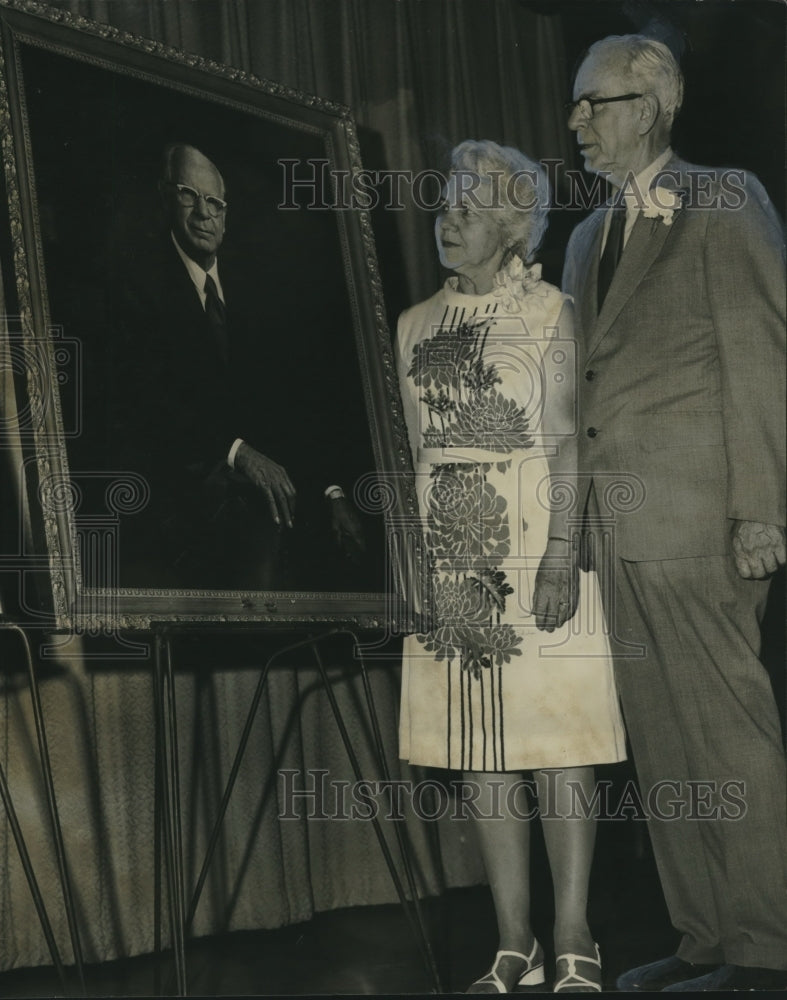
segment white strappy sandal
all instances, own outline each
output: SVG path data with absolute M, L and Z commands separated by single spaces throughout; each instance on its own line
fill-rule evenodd
M 595 953 L 595 958 L 588 956 L 566 953 L 557 956 L 556 963 L 556 972 L 558 971 L 561 962 L 565 962 L 567 967 L 567 973 L 554 983 L 553 992 L 579 992 L 592 991 L 601 992 L 601 963 L 598 945 L 594 943 Z M 597 966 L 599 971 L 599 981 L 594 981 L 589 979 L 577 972 L 577 962 Z
M 545 980 L 543 957 L 535 964 L 535 958 L 540 947 L 538 941 L 534 941 L 533 948 L 528 956 L 514 951 L 497 951 L 494 963 L 489 973 L 473 983 L 472 986 L 489 985 L 494 987 L 496 992 L 504 994 L 509 992 L 506 986 L 497 974 L 497 970 L 500 959 L 507 956 L 523 959 L 526 965 L 515 986 L 514 991 L 519 987 L 532 986 L 543 984 Z

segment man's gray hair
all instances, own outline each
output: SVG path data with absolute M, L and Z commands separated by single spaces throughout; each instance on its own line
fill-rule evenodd
M 655 94 L 659 102 L 661 114 L 666 125 L 670 128 L 682 104 L 684 88 L 683 76 L 676 60 L 668 46 L 661 42 L 643 35 L 632 34 L 619 36 L 610 36 L 595 43 L 588 49 L 587 55 L 599 53 L 612 48 L 622 50 L 628 58 L 623 69 L 635 82 L 635 89 Z
M 451 173 L 465 173 L 477 175 L 484 181 L 491 180 L 495 211 L 493 217 L 501 229 L 506 251 L 517 254 L 525 261 L 531 259 L 541 243 L 546 231 L 550 206 L 550 188 L 546 170 L 516 148 L 501 146 L 491 140 L 465 140 L 453 149 L 451 155 Z M 479 200 L 483 205 L 485 195 L 479 193 Z

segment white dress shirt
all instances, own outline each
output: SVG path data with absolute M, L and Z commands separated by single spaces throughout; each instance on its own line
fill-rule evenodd
M 186 254 L 179 245 L 173 233 L 170 234 L 179 256 L 184 264 L 199 296 L 202 307 L 205 309 L 206 295 L 204 288 L 206 274 L 211 276 L 215 284 L 220 299 L 226 305 L 221 284 L 218 273 L 217 261 L 215 259 L 212 267 L 207 272 Z M 231 468 L 235 469 L 235 459 L 238 450 L 243 443 L 244 439 L 236 438 L 229 449 L 226 459 L 227 465 Z M 324 495 L 331 499 L 342 499 L 345 495 L 340 486 L 330 485 L 324 491 Z
M 215 260 L 211 268 L 207 271 L 194 261 L 182 249 L 172 232 L 171 237 L 176 250 L 186 269 L 194 285 L 203 309 L 205 309 L 206 301 L 205 283 L 206 275 L 210 275 L 215 284 L 219 298 L 226 305 L 218 272 L 217 260 Z M 237 438 L 230 447 L 226 460 L 228 465 L 234 469 L 234 463 L 237 452 L 244 439 Z
M 626 220 L 624 232 L 623 245 L 625 247 L 642 206 L 640 196 L 646 196 L 649 190 L 654 177 L 666 166 L 673 154 L 671 147 L 668 148 L 662 153 L 627 185 L 623 198 L 626 205 Z M 601 254 L 605 246 L 611 220 L 611 207 L 606 214 L 604 222 L 604 231 L 601 249 Z
M 210 275 L 214 282 L 220 299 L 226 305 L 218 272 L 217 260 L 214 260 L 213 266 L 207 271 L 194 261 L 182 250 L 173 233 L 170 233 L 173 243 L 197 291 L 203 309 L 205 308 L 206 294 L 204 290 L 206 275 Z

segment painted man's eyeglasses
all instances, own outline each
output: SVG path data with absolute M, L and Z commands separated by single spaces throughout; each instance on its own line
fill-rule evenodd
M 216 217 L 224 213 L 227 208 L 227 202 L 222 199 L 212 195 L 207 195 L 185 184 L 166 181 L 167 186 L 173 187 L 176 192 L 176 197 L 180 205 L 184 207 L 192 207 L 197 204 L 201 197 L 204 201 L 208 212 L 212 217 Z

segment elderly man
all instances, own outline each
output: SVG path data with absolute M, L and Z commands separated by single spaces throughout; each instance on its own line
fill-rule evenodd
M 333 477 L 346 472 L 335 449 L 292 441 L 287 437 L 292 421 L 281 421 L 296 364 L 289 347 L 265 328 L 266 294 L 259 284 L 259 273 L 270 273 L 271 262 L 256 261 L 257 279 L 231 265 L 219 270 L 218 254 L 224 240 L 228 210 L 224 180 L 214 163 L 192 145 L 174 144 L 165 148 L 160 191 L 167 230 L 147 247 L 137 248 L 118 270 L 111 304 L 114 333 L 110 371 L 110 451 L 113 465 L 142 473 L 150 487 L 150 502 L 144 516 L 129 517 L 121 532 L 120 581 L 122 585 L 271 589 L 288 585 L 317 590 L 322 580 L 316 571 L 323 550 L 317 522 L 326 508 L 324 534 L 333 534 L 350 552 L 364 544 L 357 516 Z M 288 579 L 286 563 L 299 544 L 290 539 L 299 532 L 310 578 Z M 304 487 L 304 469 L 321 483 L 316 501 Z M 298 481 L 298 530 L 294 532 L 296 491 Z M 266 454 L 251 444 L 264 439 Z M 276 453 L 282 465 L 266 453 Z
M 625 479 L 635 496 L 627 513 L 616 513 L 607 616 L 618 643 L 616 676 L 643 794 L 668 781 L 670 805 L 663 818 L 651 815 L 650 834 L 671 920 L 683 936 L 676 955 L 626 973 L 618 981 L 619 989 L 683 991 L 787 986 L 787 836 L 785 759 L 778 713 L 768 676 L 758 659 L 761 620 L 771 574 L 785 561 L 784 458 L 784 297 L 783 242 L 780 223 L 760 183 L 749 174 L 691 167 L 670 150 L 671 124 L 681 105 L 683 85 L 678 65 L 665 45 L 639 36 L 609 37 L 592 46 L 577 72 L 568 121 L 589 171 L 607 177 L 617 195 L 576 228 L 569 243 L 563 287 L 575 298 L 582 362 L 580 470 L 589 527 L 611 517 L 608 484 Z

